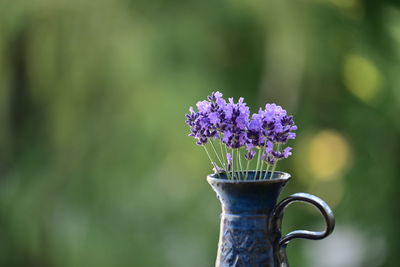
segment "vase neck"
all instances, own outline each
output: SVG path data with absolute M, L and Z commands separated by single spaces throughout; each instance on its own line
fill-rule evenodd
M 224 213 L 238 215 L 269 215 L 273 210 L 276 204 L 281 191 L 286 181 L 280 182 L 272 182 L 248 183 L 244 182 L 236 183 L 232 183 L 224 181 L 213 180 L 210 183 L 222 205 L 222 209 Z

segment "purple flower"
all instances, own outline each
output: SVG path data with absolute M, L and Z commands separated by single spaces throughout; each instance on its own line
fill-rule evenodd
M 199 145 L 203 145 L 207 143 L 209 138 L 219 138 L 225 128 L 226 106 L 226 101 L 222 98 L 222 94 L 219 92 L 214 92 L 207 97 L 209 101 L 206 100 L 197 102 L 196 107 L 197 105 L 198 112 L 195 112 L 191 106 L 189 110 L 191 114 L 186 114 L 186 123 L 190 126 L 191 130 L 190 136 L 194 137 L 197 141 L 196 143 Z
M 251 131 L 260 131 L 262 127 L 262 120 L 259 115 L 260 114 L 253 114 L 252 118 L 249 124 L 248 129 Z
M 262 159 L 269 164 L 271 164 L 272 161 L 274 165 L 277 161 L 278 161 L 284 158 L 288 158 L 291 154 L 292 156 L 292 149 L 291 147 L 287 147 L 282 151 L 275 151 L 269 148 L 266 149 L 263 155 Z
M 278 105 L 274 104 L 266 104 L 265 108 L 265 112 L 264 116 L 268 119 L 270 120 L 275 118 L 277 117 L 281 117 L 286 115 L 286 110 L 282 109 L 282 107 Z
M 223 94 L 218 91 L 216 92 L 212 92 L 211 95 L 207 96 L 207 98 L 211 103 L 211 108 L 213 112 L 216 112 L 222 109 L 226 106 L 226 101 L 222 98 Z
M 248 137 L 247 130 L 248 128 L 250 111 L 242 97 L 235 104 L 233 98 L 229 98 L 229 101 L 224 108 L 221 123 L 221 129 L 223 129 L 224 137 L 222 141 L 227 147 L 232 148 L 239 148 L 245 145 L 248 141 Z
M 225 131 L 224 134 L 224 136 L 222 140 L 224 143 L 229 143 L 233 136 L 233 135 L 231 131 Z
M 276 163 L 277 159 L 272 155 L 264 152 L 262 155 L 262 160 L 266 162 L 266 163 L 270 165 L 274 165 Z
M 219 108 L 224 108 L 226 104 L 226 101 L 222 98 L 217 98 L 215 103 L 217 104 Z
M 292 148 L 290 147 L 286 147 L 283 151 L 284 158 L 287 158 L 292 155 L 292 151 L 291 153 Z
M 276 129 L 274 130 L 273 141 L 276 143 L 286 144 L 290 139 L 294 139 L 297 135 L 291 131 L 293 131 L 297 130 L 297 126 L 294 124 L 293 117 L 291 116 L 283 115 L 276 123 Z
M 276 163 L 276 159 L 270 155 L 266 158 L 268 159 L 266 160 L 268 164 L 273 165 Z
M 269 154 L 272 153 L 273 149 L 273 145 L 271 141 L 267 141 L 266 149 L 265 152 Z
M 207 99 L 212 102 L 216 102 L 217 100 L 222 98 L 223 94 L 218 91 L 216 92 L 212 92 L 211 95 L 207 96 Z
M 186 119 L 187 117 L 186 123 L 190 126 L 191 130 L 190 134 L 188 135 L 193 137 L 197 140 L 196 144 L 201 145 L 206 144 L 208 140 L 208 138 L 214 138 L 217 136 L 217 132 L 215 128 L 210 121 L 206 113 L 199 112 L 195 112 L 191 106 L 189 110 L 191 114 L 186 114 Z M 207 105 L 203 103 L 204 104 L 197 105 L 202 109 Z
M 246 160 L 252 160 L 254 157 L 256 153 L 255 151 L 248 151 L 244 156 Z
M 266 104 L 264 109 L 259 109 L 257 113 L 250 115 L 250 111 L 242 97 L 235 103 L 233 98 L 229 98 L 226 102 L 221 92 L 216 91 L 207 96 L 207 100 L 200 101 L 196 103 L 197 111 L 190 107 L 189 114 L 186 114 L 186 123 L 190 128 L 190 136 L 195 137 L 197 145 L 205 145 L 210 138 L 217 139 L 231 149 L 236 149 L 246 146 L 246 152 L 243 157 L 247 160 L 252 160 L 256 154 L 256 149 L 262 149 L 262 160 L 273 167 L 275 171 L 275 164 L 280 160 L 288 157 L 292 155 L 292 147 L 285 147 L 289 140 L 295 139 L 297 127 L 294 122 L 293 116 L 287 115 L 287 112 L 281 106 L 274 104 Z M 232 155 L 228 152 L 226 156 L 228 163 L 225 171 L 232 171 L 233 162 Z M 222 171 L 216 164 L 206 149 L 214 168 L 215 173 Z
M 211 113 L 210 113 L 208 117 L 211 124 L 215 125 L 219 123 L 220 122 L 220 118 L 218 112 L 213 112 Z
M 252 160 L 254 157 L 256 153 L 254 150 L 254 145 L 250 143 L 251 144 L 247 144 L 246 147 L 247 153 L 244 155 L 245 159 L 250 160 Z
M 205 100 L 203 101 L 198 101 L 196 105 L 200 113 L 205 113 L 209 112 L 209 111 L 211 107 L 211 103 Z
M 258 113 L 252 115 L 252 119 L 249 123 L 247 132 L 248 138 L 248 142 L 260 148 L 265 148 L 265 154 L 263 158 L 266 162 L 275 162 L 280 159 L 285 158 L 291 155 L 290 149 L 283 150 L 285 152 L 274 151 L 274 144 L 285 145 L 290 139 L 294 139 L 296 135 L 293 131 L 297 130 L 297 127 L 294 123 L 292 116 L 288 116 L 286 111 L 282 107 L 275 104 L 266 104 L 265 109 L 259 109 Z

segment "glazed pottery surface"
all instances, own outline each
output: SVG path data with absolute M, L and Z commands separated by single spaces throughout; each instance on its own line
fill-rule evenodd
M 230 180 L 225 177 L 219 178 L 218 174 L 208 175 L 207 180 L 215 192 L 222 205 L 222 209 L 219 242 L 216 263 L 216 267 L 226 267 L 230 266 L 241 267 L 288 267 L 286 252 L 286 246 L 289 241 L 294 238 L 321 239 L 329 235 L 333 230 L 335 223 L 333 213 L 327 204 L 317 197 L 304 193 L 295 193 L 277 204 L 278 197 L 286 184 L 290 179 L 290 175 L 282 172 L 275 172 L 272 179 L 260 180 L 255 176 L 255 172 L 249 172 L 248 180 Z M 281 225 L 284 209 L 291 203 L 298 201 L 307 202 L 317 207 L 326 220 L 326 229 L 321 232 L 316 232 L 301 230 L 291 232 L 285 236 L 281 237 Z M 269 178 L 270 172 L 266 176 Z

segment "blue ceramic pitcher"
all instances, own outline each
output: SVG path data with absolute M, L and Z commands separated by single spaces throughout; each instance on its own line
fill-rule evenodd
M 269 179 L 270 172 L 267 180 L 258 180 L 254 172 L 249 172 L 248 180 L 231 180 L 224 178 L 218 178 L 218 174 L 210 175 L 206 178 L 216 193 L 222 205 L 222 209 L 219 242 L 216 263 L 216 267 L 285 267 L 289 266 L 286 254 L 286 247 L 289 241 L 295 238 L 322 239 L 326 237 L 333 231 L 335 222 L 333 213 L 327 204 L 319 198 L 305 193 L 296 193 L 286 198 L 277 204 L 278 197 L 283 188 L 290 178 L 289 174 L 282 172 L 275 172 L 272 179 Z M 290 204 L 298 201 L 307 202 L 317 207 L 326 220 L 326 229 L 321 232 L 315 232 L 303 230 L 296 230 L 282 237 L 281 232 L 281 225 L 284 209 Z

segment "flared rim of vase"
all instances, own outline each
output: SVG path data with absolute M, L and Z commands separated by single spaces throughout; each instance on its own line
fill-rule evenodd
M 288 181 L 291 177 L 292 176 L 288 173 L 280 171 L 275 171 L 273 176 L 277 178 L 267 179 L 261 179 L 257 180 L 251 179 L 243 180 L 245 179 L 230 179 L 226 178 L 226 177 L 222 178 L 214 177 L 218 175 L 218 173 L 216 173 L 207 175 L 207 180 L 211 182 L 236 183 L 279 183 Z M 254 176 L 255 171 L 253 170 L 248 172 L 251 173 L 253 174 L 250 176 Z M 263 175 L 266 172 L 262 172 Z

